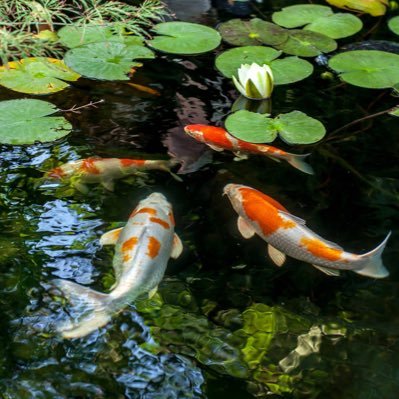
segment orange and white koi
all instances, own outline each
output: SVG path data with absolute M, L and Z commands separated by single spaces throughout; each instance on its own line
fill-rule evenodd
M 305 162 L 305 158 L 311 154 L 295 154 L 289 153 L 275 147 L 262 144 L 256 144 L 247 142 L 236 138 L 230 134 L 223 128 L 206 125 L 196 124 L 194 125 L 187 125 L 184 129 L 186 133 L 198 141 L 204 143 L 214 150 L 217 151 L 229 150 L 238 156 L 242 156 L 242 154 L 254 154 L 267 156 L 277 161 L 283 160 L 287 162 L 295 168 L 307 174 L 313 174 L 314 172 L 311 166 Z
M 180 180 L 182 180 L 171 172 L 170 167 L 174 166 L 177 162 L 174 160 L 152 160 L 130 159 L 108 158 L 97 158 L 93 157 L 69 162 L 53 169 L 46 173 L 45 178 L 60 179 L 73 179 L 73 186 L 82 192 L 88 192 L 87 184 L 100 183 L 107 189 L 112 191 L 114 187 L 114 180 L 139 173 L 140 171 L 156 169 L 166 171 L 172 174 L 172 176 Z
M 373 250 L 367 253 L 359 255 L 344 251 L 341 247 L 317 235 L 306 226 L 305 221 L 291 214 L 280 204 L 270 197 L 257 190 L 246 186 L 235 184 L 229 184 L 224 187 L 224 192 L 229 198 L 233 207 L 238 214 L 238 229 L 245 239 L 252 237 L 255 233 L 268 243 L 268 253 L 276 265 L 281 266 L 285 261 L 287 255 L 299 260 L 307 262 L 329 275 L 339 275 L 339 270 L 351 270 L 361 275 L 376 278 L 388 277 L 389 273 L 382 263 L 381 256 L 390 235 L 390 232 L 383 242 Z
M 125 227 L 106 232 L 99 241 L 103 245 L 115 245 L 115 253 L 113 261 L 113 267 L 115 271 L 116 282 L 108 295 L 66 280 L 58 279 L 53 282 L 75 306 L 80 306 L 82 316 L 74 323 L 68 323 L 58 328 L 64 338 L 75 338 L 84 336 L 109 322 L 113 314 L 120 311 L 140 295 L 147 292 L 152 296 L 163 277 L 169 258 L 177 258 L 181 253 L 183 249 L 181 241 L 174 231 L 174 220 L 172 206 L 161 193 L 153 193 L 139 203 L 132 213 Z

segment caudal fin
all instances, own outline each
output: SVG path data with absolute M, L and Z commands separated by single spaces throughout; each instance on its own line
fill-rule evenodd
M 362 269 L 358 270 L 353 270 L 358 274 L 374 278 L 383 278 L 388 276 L 389 272 L 383 264 L 381 257 L 387 242 L 392 232 L 389 232 L 383 242 L 373 250 L 365 254 L 361 255 L 361 257 L 366 259 L 367 261 Z
M 289 153 L 287 159 L 286 157 L 287 162 L 295 168 L 305 173 L 310 174 L 314 174 L 314 170 L 313 169 L 309 164 L 305 162 L 305 158 L 306 158 L 311 154 L 293 154 Z
M 108 323 L 111 319 L 111 313 L 110 308 L 111 300 L 109 295 L 100 293 L 91 289 L 72 282 L 67 280 L 58 279 L 53 281 L 53 284 L 61 290 L 66 298 L 73 306 L 73 313 L 77 315 L 75 320 L 63 324 L 57 327 L 57 331 L 61 334 L 63 338 L 77 338 L 85 336 Z

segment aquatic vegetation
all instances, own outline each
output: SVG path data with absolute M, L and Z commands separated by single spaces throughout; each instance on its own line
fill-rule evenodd
M 391 31 L 396 34 L 399 35 L 399 16 L 398 16 L 391 18 L 388 22 L 388 26 Z
M 327 0 L 328 3 L 337 7 L 353 11 L 364 12 L 376 17 L 384 15 L 386 12 L 387 7 L 389 3 L 388 0 Z

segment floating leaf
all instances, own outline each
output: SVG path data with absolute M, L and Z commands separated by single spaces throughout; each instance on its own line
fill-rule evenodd
M 398 16 L 391 18 L 388 22 L 388 26 L 391 31 L 396 34 L 399 35 L 399 16 Z
M 240 110 L 228 116 L 225 122 L 226 129 L 233 135 L 239 139 L 255 143 L 264 143 L 273 141 L 277 136 L 277 131 L 275 127 L 273 118 L 269 118 L 267 114 L 261 114 L 252 112 L 245 110 Z
M 184 22 L 166 22 L 155 25 L 153 29 L 157 34 L 163 36 L 156 36 L 153 40 L 147 41 L 150 46 L 160 51 L 175 54 L 180 54 L 189 55 L 202 53 L 210 51 L 218 47 L 221 41 L 220 34 L 215 30 L 209 27 L 199 24 Z
M 322 139 L 325 135 L 326 131 L 324 125 L 319 121 L 310 117 L 304 113 L 299 111 L 293 111 L 289 113 L 279 115 L 275 120 L 275 125 L 281 138 L 286 142 L 290 144 L 309 144 L 314 143 Z
M 399 83 L 399 55 L 381 51 L 371 50 L 359 50 L 355 51 L 350 51 L 339 54 L 332 57 L 329 62 L 330 67 L 340 74 L 341 79 L 348 83 L 362 87 L 379 89 L 392 87 Z
M 276 12 L 272 14 L 272 20 L 277 24 L 286 28 L 294 28 L 306 25 L 318 19 L 319 18 L 328 16 L 334 13 L 331 8 L 327 6 L 312 4 L 300 4 L 286 7 L 281 10 L 283 11 Z
M 287 84 L 299 81 L 304 79 L 312 74 L 313 70 L 313 65 L 307 61 L 297 57 L 285 57 L 287 58 L 273 60 L 270 64 L 273 74 L 276 85 L 280 85 Z
M 288 38 L 288 34 L 286 30 L 275 24 L 257 18 L 246 21 L 239 19 L 233 19 L 221 24 L 218 29 L 223 38 L 227 43 L 238 46 L 263 45 L 261 44 L 272 45 L 276 45 L 284 42 Z
M 63 61 L 51 58 L 25 58 L 21 60 L 10 62 L 0 68 L 0 84 L 15 91 L 32 94 L 45 94 L 57 92 L 69 86 L 65 81 L 75 81 L 81 76 L 73 71 L 65 65 Z
M 384 15 L 386 11 L 386 7 L 388 6 L 388 0 L 327 0 L 328 3 L 339 8 L 347 9 L 355 11 L 365 12 L 373 16 L 379 16 Z
M 333 51 L 337 48 L 337 43 L 329 37 L 316 32 L 300 30 L 291 30 L 289 33 L 289 37 L 287 41 L 276 47 L 284 52 L 288 54 L 306 57 L 313 57 L 323 53 L 327 53 Z
M 398 106 L 394 108 L 389 112 L 388 113 L 388 114 L 396 117 L 399 117 L 399 106 Z
M 93 43 L 83 46 L 77 47 L 68 51 L 65 56 L 65 63 L 73 69 L 82 75 L 90 78 L 106 80 L 128 80 L 127 73 L 134 67 L 141 64 L 131 61 L 134 59 L 149 58 L 154 58 L 154 53 L 145 47 L 138 45 L 128 45 L 116 42 L 102 42 L 98 43 Z
M 54 104 L 40 100 L 32 99 L 20 99 L 0 102 L 0 142 L 3 144 L 12 144 L 16 145 L 25 144 L 31 144 L 38 141 L 45 142 L 56 140 L 70 133 L 72 127 L 68 121 L 63 117 L 50 117 L 46 116 L 58 111 Z

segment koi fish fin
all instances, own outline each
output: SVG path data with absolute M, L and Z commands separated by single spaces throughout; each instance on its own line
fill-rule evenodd
M 84 184 L 77 181 L 75 181 L 71 184 L 73 188 L 77 190 L 83 194 L 88 194 L 90 190 L 89 190 L 88 186 Z
M 272 156 L 268 156 L 268 158 L 278 163 L 282 162 L 281 161 L 281 160 L 277 158 Z
M 115 229 L 114 229 L 107 232 L 102 235 L 100 239 L 100 244 L 101 246 L 108 245 L 115 245 L 118 239 L 123 228 L 123 227 Z
M 336 269 L 329 268 L 320 266 L 315 264 L 313 264 L 311 265 L 327 275 L 337 277 L 341 276 L 340 275 L 340 271 Z
M 314 170 L 313 169 L 310 165 L 305 162 L 305 158 L 306 158 L 311 154 L 295 154 L 290 153 L 286 154 L 288 155 L 286 159 L 289 164 L 295 168 L 305 173 L 310 174 L 314 174 Z
M 105 180 L 101 181 L 102 186 L 109 191 L 114 191 L 114 181 L 107 179 L 109 180 Z
M 181 254 L 183 250 L 183 245 L 181 241 L 181 240 L 175 232 L 173 239 L 171 255 L 169 256 L 174 259 L 178 258 Z
M 150 299 L 156 294 L 158 290 L 158 286 L 155 287 L 148 292 L 148 298 Z
M 235 156 L 236 157 L 235 160 L 239 161 L 248 159 L 249 158 L 248 155 L 239 151 L 233 151 L 233 153 Z
M 210 148 L 216 151 L 220 152 L 224 150 L 224 149 L 219 147 L 212 144 L 205 143 L 210 147 Z
M 179 182 L 183 182 L 183 179 L 178 176 L 178 175 L 173 172 L 169 170 L 170 171 L 168 171 L 173 178 L 177 181 Z
M 285 254 L 269 244 L 268 245 L 268 253 L 272 261 L 279 267 L 280 267 L 284 264 L 286 260 L 286 256 Z
M 302 225 L 306 225 L 306 221 L 305 220 L 298 217 L 287 212 L 281 210 L 277 211 L 284 216 L 292 220 L 298 224 Z
M 367 253 L 360 256 L 362 258 L 366 259 L 367 261 L 362 269 L 358 270 L 352 270 L 361 275 L 362 275 L 374 278 L 383 278 L 389 276 L 389 271 L 385 267 L 382 262 L 382 258 L 381 257 L 384 250 L 387 242 L 392 232 L 389 232 L 384 241 L 373 250 Z
M 239 231 L 243 237 L 247 239 L 251 238 L 255 234 L 255 230 L 245 221 L 245 219 L 240 216 L 239 216 L 237 220 L 237 226 Z
M 112 300 L 109 295 L 98 292 L 67 280 L 58 279 L 53 281 L 54 285 L 58 287 L 63 293 L 66 299 L 73 305 L 75 312 L 80 314 L 76 320 L 64 323 L 57 327 L 57 331 L 61 334 L 63 338 L 79 338 L 85 336 L 108 323 L 111 319 L 111 314 L 108 310 L 112 302 Z

